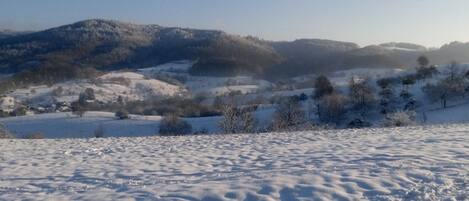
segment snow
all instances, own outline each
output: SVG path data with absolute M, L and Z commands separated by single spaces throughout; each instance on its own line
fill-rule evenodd
M 272 87 L 272 83 L 265 80 L 257 79 L 250 76 L 217 77 L 205 76 L 191 76 L 188 72 L 195 62 L 196 61 L 183 60 L 177 61 L 170 62 L 153 67 L 144 68 L 138 69 L 137 73 L 150 77 L 160 76 L 162 75 L 170 77 L 176 76 L 179 77 L 183 77 L 186 79 L 184 86 L 195 95 L 202 94 L 206 96 L 218 96 L 227 94 L 231 92 L 238 91 L 243 94 L 254 93 Z
M 90 111 L 85 113 L 83 117 L 78 117 L 70 112 L 48 113 L 14 117 L 0 118 L 0 123 L 6 126 L 8 130 L 18 138 L 39 133 L 48 139 L 67 138 L 87 138 L 94 137 L 94 132 L 101 126 L 104 130 L 104 137 L 132 137 L 153 136 L 158 135 L 159 127 L 162 116 L 152 116 L 130 115 L 131 119 L 120 120 L 116 118 L 114 113 L 94 111 Z M 214 116 L 210 117 L 182 118 L 191 125 L 194 133 L 204 131 L 212 134 L 222 132 L 219 128 L 219 123 L 222 117 L 220 116 Z M 271 119 L 275 109 L 271 106 L 263 108 L 259 108 L 254 114 L 258 122 L 258 129 L 262 130 L 271 124 Z
M 342 87 L 344 86 L 348 86 L 349 83 L 352 78 L 371 78 L 377 80 L 381 78 L 389 77 L 393 77 L 401 75 L 406 72 L 405 70 L 397 68 L 392 69 L 386 68 L 355 68 L 350 70 L 336 71 L 333 75 L 329 77 L 332 83 L 336 86 Z
M 469 200 L 469 134 L 469 125 L 440 125 L 438 126 L 380 129 L 316 131 L 307 132 L 202 136 L 81 139 L 32 140 L 0 140 L 0 200 L 209 200 L 213 201 L 224 200 L 396 200 Z
M 125 137 L 148 136 L 154 136 L 158 134 L 159 126 L 162 117 L 158 116 L 148 116 L 130 115 L 132 119 L 120 120 L 116 118 L 114 113 L 106 112 L 86 112 L 83 117 L 79 117 L 69 112 L 64 112 L 60 113 L 49 113 L 26 116 L 4 118 L 0 118 L 0 123 L 4 124 L 12 134 L 19 138 L 36 133 L 40 133 L 46 138 L 88 138 L 93 136 L 98 127 L 104 128 L 104 137 Z M 219 117 L 203 117 L 199 118 L 189 118 L 185 119 L 193 126 L 193 131 L 206 130 L 213 133 L 218 131 L 218 127 Z
M 88 88 L 92 88 L 95 92 L 96 100 L 103 102 L 115 102 L 120 95 L 127 101 L 144 100 L 151 97 L 165 97 L 178 96 L 185 92 L 183 87 L 171 84 L 155 79 L 148 79 L 144 77 L 144 75 L 132 72 L 110 72 L 98 78 L 97 81 L 87 80 L 77 80 L 56 84 L 52 86 L 47 86 L 43 85 L 30 87 L 25 89 L 18 89 L 8 94 L 11 96 L 22 102 L 32 103 L 34 105 L 49 105 L 55 102 L 72 102 L 78 99 L 79 94 Z M 62 93 L 53 92 L 60 88 L 62 89 Z
M 189 60 L 183 60 L 179 61 L 176 61 L 170 62 L 153 67 L 144 68 L 138 69 L 138 73 L 148 76 L 150 76 L 156 73 L 167 72 L 181 73 L 185 73 L 189 71 L 189 69 L 193 66 L 194 62 Z
M 469 122 L 469 103 L 462 103 L 464 104 L 451 105 L 447 108 L 439 108 L 426 111 L 427 124 L 451 123 L 464 123 Z

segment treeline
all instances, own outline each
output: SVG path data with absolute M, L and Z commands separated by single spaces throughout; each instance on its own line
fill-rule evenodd
M 91 67 L 74 64 L 72 64 L 62 59 L 58 58 L 44 63 L 35 68 L 24 70 L 4 80 L 0 84 L 0 93 L 4 93 L 4 92 L 18 88 L 22 88 L 35 85 L 52 85 L 61 82 L 77 79 L 89 79 L 98 77 L 101 73 L 101 72 Z

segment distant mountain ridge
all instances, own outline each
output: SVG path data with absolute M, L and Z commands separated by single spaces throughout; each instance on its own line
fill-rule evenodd
M 29 34 L 27 33 L 32 33 L 32 31 L 15 31 L 7 29 L 2 29 L 4 30 L 0 30 L 0 39 L 2 39 L 15 36 L 20 35 Z
M 17 72 L 40 67 L 46 63 L 64 63 L 78 67 L 90 67 L 103 70 L 152 66 L 175 60 L 192 60 L 197 61 L 190 73 L 197 75 L 229 76 L 244 74 L 253 74 L 259 76 L 278 78 L 299 75 L 306 73 L 322 73 L 334 70 L 358 67 L 396 67 L 415 66 L 415 61 L 417 57 L 424 54 L 428 56 L 432 63 L 439 64 L 455 60 L 459 62 L 469 62 L 469 43 L 451 43 L 439 49 L 429 50 L 423 46 L 407 43 L 388 43 L 377 45 L 360 47 L 355 43 L 316 39 L 301 39 L 293 41 L 267 41 L 251 37 L 243 37 L 216 30 L 205 30 L 171 27 L 164 27 L 157 25 L 140 25 L 111 20 L 92 19 L 33 33 L 7 34 L 0 32 L 0 72 Z

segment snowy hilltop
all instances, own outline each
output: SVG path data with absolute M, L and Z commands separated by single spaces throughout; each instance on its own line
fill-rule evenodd
M 284 133 L 166 137 L 42 140 L 1 140 L 0 171 L 0 200 L 190 200 L 210 200 L 214 201 L 244 200 L 248 201 L 263 200 L 407 200 L 469 200 L 469 146 L 469 124 L 402 128 L 296 132 Z

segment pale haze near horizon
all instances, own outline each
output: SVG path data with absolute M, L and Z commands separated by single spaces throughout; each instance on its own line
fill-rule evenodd
M 238 0 L 234 1 L 206 0 L 141 0 L 137 1 L 125 0 L 40 0 L 0 0 L 0 29 L 25 30 L 41 30 L 82 20 L 98 18 L 103 19 L 111 19 L 142 24 L 158 24 L 164 26 L 196 28 L 201 29 L 218 29 L 234 34 L 255 36 L 269 40 L 292 40 L 300 38 L 318 38 L 354 42 L 362 46 L 394 41 L 415 43 L 431 47 L 438 47 L 449 42 L 456 41 L 469 42 L 469 11 L 469 1 L 463 0 L 345 0 Z

